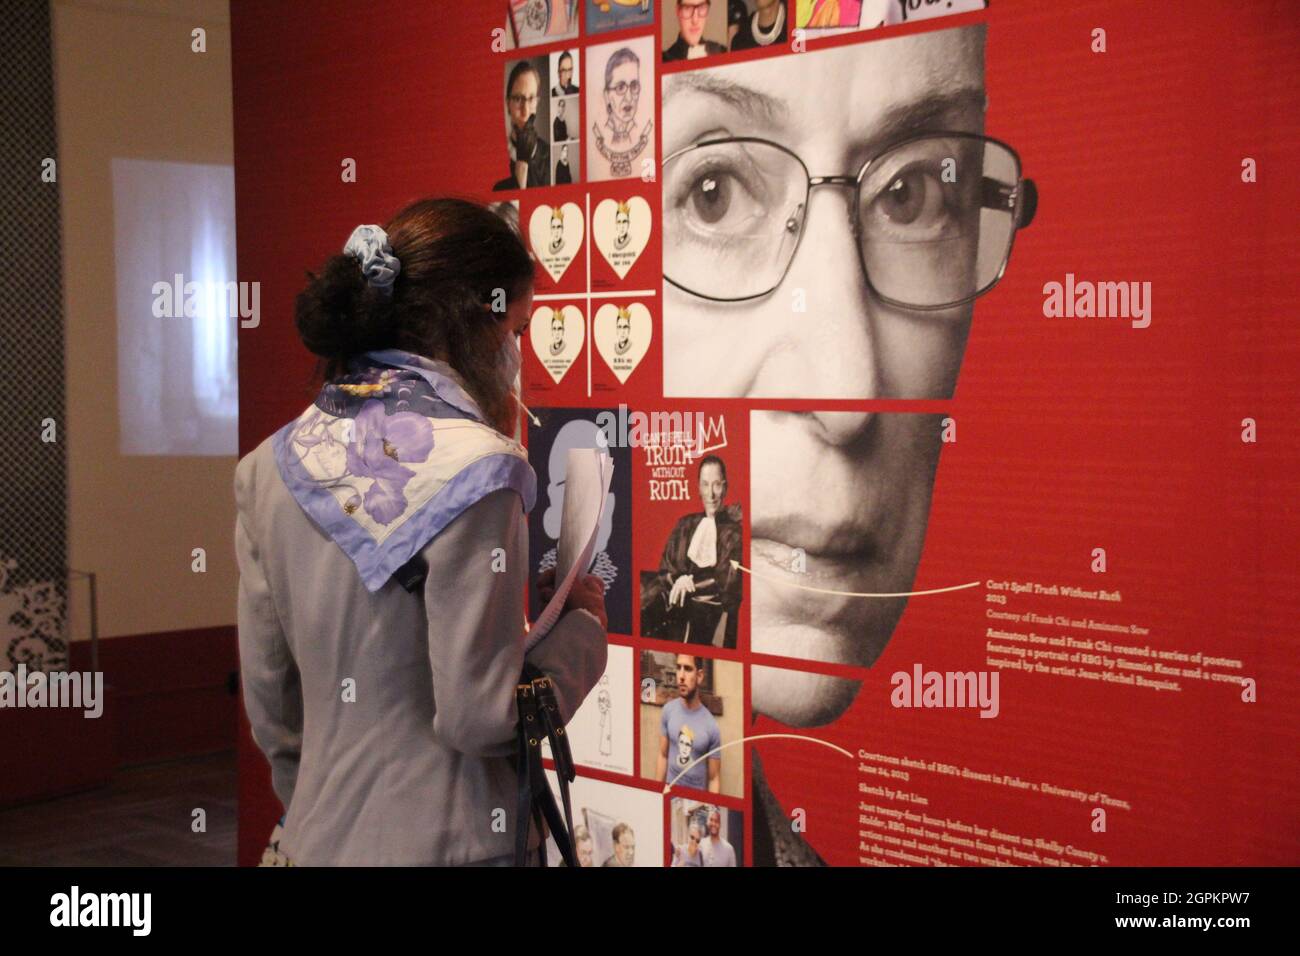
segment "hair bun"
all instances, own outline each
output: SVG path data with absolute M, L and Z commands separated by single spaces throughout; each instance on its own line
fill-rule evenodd
M 391 297 L 386 290 L 377 289 L 368 283 L 356 258 L 349 255 L 336 255 L 327 260 L 319 276 L 308 272 L 308 284 L 297 297 L 295 305 L 295 325 L 305 347 L 314 354 L 328 361 L 342 361 L 355 354 L 389 346 L 392 336 L 392 318 Z

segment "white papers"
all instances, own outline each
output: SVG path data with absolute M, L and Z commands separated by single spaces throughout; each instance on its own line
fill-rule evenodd
M 577 448 L 568 450 L 565 477 L 565 487 L 560 536 L 557 544 L 556 567 L 556 590 L 551 600 L 528 632 L 525 653 L 532 650 L 551 629 L 561 616 L 569 592 L 578 576 L 587 574 L 595 558 L 595 547 L 612 478 L 613 460 L 606 450 L 592 448 Z

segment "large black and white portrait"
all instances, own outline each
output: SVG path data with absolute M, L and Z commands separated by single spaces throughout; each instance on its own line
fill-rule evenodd
M 1032 221 L 1037 195 L 1012 147 L 985 133 L 984 26 L 976 25 L 665 75 L 662 82 L 663 368 L 665 396 L 861 400 L 948 399 L 954 394 L 977 299 L 992 289 L 1006 269 L 1016 231 Z M 756 653 L 860 668 L 872 666 L 890 640 L 909 598 L 859 596 L 910 592 L 923 549 L 943 428 L 941 414 L 839 408 L 832 410 L 752 410 L 750 419 L 751 650 Z M 861 682 L 850 677 L 766 665 L 751 670 L 751 709 L 792 727 L 817 727 L 833 722 L 852 704 Z M 808 844 L 792 834 L 754 753 L 755 863 L 820 863 Z
M 736 64 L 668 74 L 662 80 L 663 147 L 664 392 L 666 396 L 794 398 L 945 398 L 952 395 L 971 323 L 973 302 L 1000 279 L 1017 227 L 1032 214 L 1032 190 L 1021 188 L 1019 159 L 1011 147 L 985 136 L 984 26 L 978 25 Z
M 800 54 L 795 65 L 780 57 L 668 75 L 663 82 L 664 390 L 669 396 L 816 399 L 943 399 L 952 397 L 977 299 L 1003 275 L 1016 230 L 1032 218 L 1035 194 L 1012 147 L 985 136 L 984 26 L 975 25 Z M 898 593 L 910 589 L 921 556 L 941 438 L 941 417 L 936 414 L 755 410 L 751 412 L 751 649 L 757 653 L 854 666 L 871 666 L 891 637 L 907 599 L 851 597 L 841 593 Z M 754 710 L 794 726 L 817 726 L 834 720 L 851 704 L 858 684 L 850 679 L 765 669 L 752 684 Z

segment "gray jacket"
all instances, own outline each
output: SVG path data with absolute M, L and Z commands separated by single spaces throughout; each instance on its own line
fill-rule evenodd
M 528 555 L 526 518 L 517 491 L 493 490 L 459 515 L 421 550 L 430 571 L 421 592 L 409 593 L 394 579 L 370 593 L 351 560 L 303 511 L 281 480 L 269 438 L 238 463 L 236 473 L 239 647 L 244 700 L 254 739 L 270 761 L 274 789 L 287 811 L 281 848 L 296 865 L 458 865 L 514 852 L 516 778 L 510 763 L 516 724 L 515 686 L 522 667 Z M 606 632 L 590 611 L 570 611 L 528 658 L 555 680 L 562 717 L 567 723 L 605 670 Z M 494 573 L 492 552 L 504 548 L 506 570 Z

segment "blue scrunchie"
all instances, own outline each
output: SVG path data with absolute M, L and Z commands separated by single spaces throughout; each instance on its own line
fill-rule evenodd
M 363 275 L 371 286 L 391 292 L 392 286 L 400 270 L 400 262 L 392 253 L 386 232 L 378 225 L 359 225 L 353 231 L 343 249 L 343 254 L 358 258 Z

